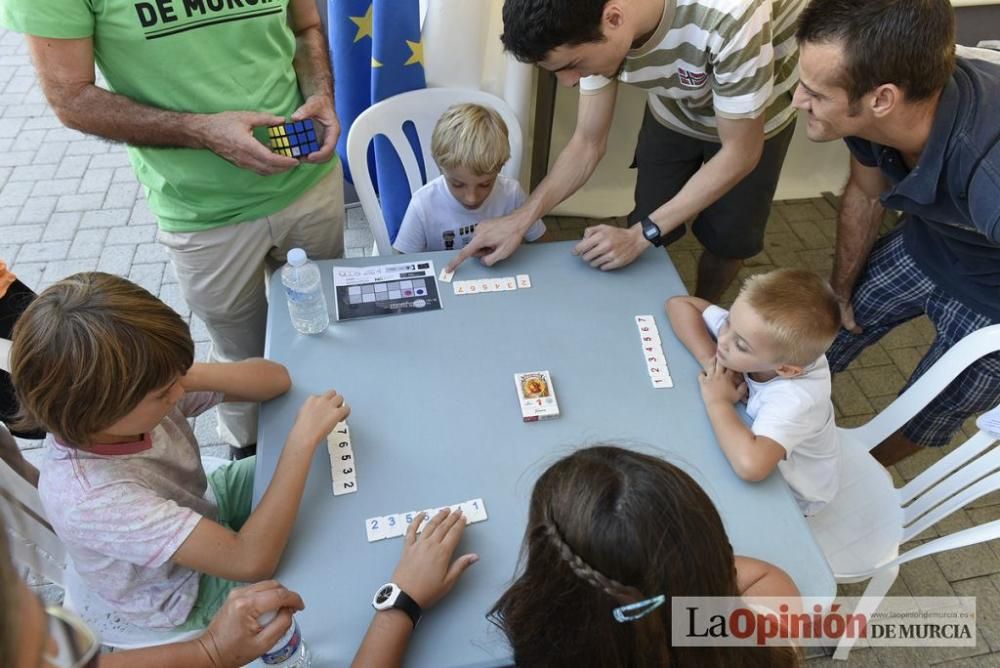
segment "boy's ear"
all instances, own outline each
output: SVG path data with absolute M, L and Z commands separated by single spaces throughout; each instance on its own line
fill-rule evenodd
M 800 366 L 789 364 L 780 364 L 775 370 L 780 377 L 787 378 L 792 378 L 802 374 L 804 369 Z

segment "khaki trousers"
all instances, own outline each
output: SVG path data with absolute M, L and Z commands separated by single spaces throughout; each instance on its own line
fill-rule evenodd
M 342 257 L 344 250 L 344 213 L 342 168 L 339 163 L 329 174 L 289 206 L 269 216 L 197 232 L 176 233 L 160 231 L 159 236 L 174 266 L 181 289 L 193 313 L 205 323 L 212 343 L 210 362 L 230 362 L 264 355 L 267 302 L 266 279 L 285 262 L 288 249 L 303 248 L 311 259 L 330 259 Z M 238 447 L 256 443 L 258 405 L 246 403 L 227 403 L 219 405 L 219 435 L 225 442 Z M 275 295 L 275 304 L 284 307 L 283 295 Z

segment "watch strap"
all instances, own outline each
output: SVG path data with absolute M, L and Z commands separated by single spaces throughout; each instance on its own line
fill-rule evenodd
M 422 615 L 422 610 L 419 604 L 414 600 L 403 590 L 399 588 L 397 597 L 392 607 L 401 610 L 407 614 L 411 620 L 414 627 L 416 627 Z

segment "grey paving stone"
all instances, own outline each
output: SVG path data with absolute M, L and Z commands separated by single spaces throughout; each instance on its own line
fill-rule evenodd
M 174 310 L 185 318 L 190 317 L 190 309 L 178 284 L 163 284 L 160 289 L 159 298 Z
M 46 287 L 62 279 L 77 273 L 82 272 L 95 271 L 97 263 L 97 257 L 89 257 L 50 262 L 47 266 L 43 275 L 42 286 Z
M 85 140 L 72 141 L 68 146 L 66 152 L 66 156 L 79 155 L 89 155 L 102 154 L 108 152 L 110 146 L 108 143 L 95 139 L 83 139 Z
M 63 127 L 61 121 L 53 114 L 45 114 L 26 119 L 23 126 L 25 130 L 51 129 Z
M 211 340 L 206 325 L 201 319 L 194 315 L 191 316 L 191 329 L 192 339 L 196 342 L 207 342 Z
M 77 231 L 80 220 L 82 216 L 82 212 L 66 212 L 53 214 L 46 225 L 42 237 L 42 241 L 52 241 L 72 239 Z
M 7 106 L 4 110 L 3 116 L 5 120 L 17 118 L 29 118 L 38 116 L 42 114 L 46 111 L 46 103 L 37 101 L 37 97 L 25 95 L 21 101 L 26 103 Z
M 86 194 L 61 195 L 56 206 L 56 211 L 84 211 L 88 214 L 97 213 L 103 201 L 104 193 L 86 193 Z
M 17 216 L 20 212 L 21 206 L 0 206 L 0 225 L 12 225 L 16 223 Z
M 88 156 L 71 156 L 61 159 L 59 166 L 54 178 L 82 178 L 92 157 Z
M 57 201 L 57 197 L 53 196 L 36 196 L 32 195 L 24 205 L 17 219 L 19 224 L 43 224 L 47 222 L 55 208 Z
M 111 228 L 107 241 L 108 244 L 137 244 L 155 241 L 158 228 L 154 225 L 127 225 L 125 226 L 118 226 Z
M 63 179 L 40 180 L 36 181 L 31 192 L 31 196 L 63 195 L 76 194 L 79 188 L 80 183 L 80 179 L 76 178 L 61 178 Z
M 136 253 L 133 260 L 135 264 L 157 262 L 166 263 L 168 259 L 165 248 L 158 243 L 141 243 L 136 248 Z
M 42 262 L 66 259 L 70 245 L 70 241 L 62 241 L 40 242 L 23 245 L 19 254 L 19 261 L 24 262 Z M 38 227 L 39 234 L 43 231 Z
M 147 264 L 133 264 L 129 271 L 128 278 L 141 286 L 153 294 L 158 294 L 161 286 L 164 267 L 164 263 L 151 263 Z
M 130 213 L 130 209 L 119 209 L 97 210 L 90 209 L 86 211 L 81 222 L 81 228 L 94 227 L 105 227 L 126 226 Z M 103 194 L 97 193 L 98 194 L 82 195 L 76 197 L 93 197 L 99 200 L 103 199 Z
M 36 290 L 41 283 L 42 276 L 46 266 L 46 262 L 33 262 L 21 261 L 19 252 L 17 264 L 14 269 L 17 276 L 24 284 L 31 287 Z
M 134 182 L 125 182 L 123 183 L 112 183 L 107 190 L 107 193 L 104 204 L 104 208 L 132 208 L 136 201 L 138 193 L 138 184 Z
M 0 167 L 0 189 L 2 189 L 6 184 L 9 178 L 12 173 L 14 168 L 10 167 Z
M 156 216 L 150 211 L 147 200 L 140 193 L 140 197 L 136 201 L 129 218 L 128 225 L 142 225 L 157 224 Z
M 15 167 L 10 176 L 9 181 L 36 181 L 50 179 L 54 176 L 57 166 L 54 164 L 30 164 Z
M 121 167 L 115 168 L 114 175 L 112 179 L 112 183 L 122 183 L 124 182 L 137 183 L 135 175 L 130 165 L 126 167 Z
M 128 276 L 135 250 L 135 244 L 129 245 L 121 245 L 107 246 L 102 250 L 97 267 L 98 270 L 123 276 Z
M 3 232 L 3 239 L 5 243 L 31 244 L 40 240 L 43 230 L 42 226 L 36 225 L 5 225 Z
M 80 229 L 74 237 L 68 256 L 69 259 L 94 258 L 96 267 L 96 258 L 100 257 L 105 246 L 104 242 L 108 232 L 107 228 Z
M 91 164 L 91 168 L 115 168 L 126 167 L 131 168 L 127 153 L 123 145 L 111 144 L 108 154 L 96 155 L 92 158 Z
M 95 168 L 92 159 L 91 163 L 83 177 L 79 190 L 80 193 L 106 193 L 110 185 L 114 170 L 111 168 Z
M 16 206 L 19 207 L 23 206 L 29 198 L 33 187 L 33 183 L 29 181 L 16 181 L 7 183 L 0 192 L 0 207 Z
M 20 244 L 14 244 L 0 243 L 0 261 L 3 261 L 7 263 L 8 267 L 13 267 L 15 264 L 17 255 L 20 249 Z
M 57 164 L 62 160 L 68 146 L 68 142 L 48 142 L 42 144 L 38 149 L 32 159 L 32 164 L 38 165 L 54 163 Z
M 85 139 L 89 136 L 79 131 L 60 125 L 46 132 L 45 139 L 46 142 L 53 141 L 62 141 L 71 142 L 80 141 Z
M 20 133 L 25 123 L 24 119 L 12 119 L 7 122 L 0 123 L 0 138 L 15 137 Z

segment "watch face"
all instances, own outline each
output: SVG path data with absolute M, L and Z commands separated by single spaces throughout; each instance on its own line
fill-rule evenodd
M 646 239 L 651 241 L 655 239 L 659 236 L 659 231 L 655 224 L 645 223 L 643 225 L 643 232 Z
M 393 591 L 393 587 L 391 584 L 387 584 L 380 589 L 377 593 L 375 599 L 376 604 L 383 604 L 388 601 L 391 596 Z

